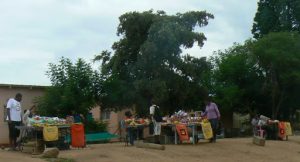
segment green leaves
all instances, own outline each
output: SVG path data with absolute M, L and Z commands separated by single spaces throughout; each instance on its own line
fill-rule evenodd
M 254 38 L 261 38 L 271 32 L 282 32 L 295 31 L 300 32 L 300 0 L 260 0 L 258 3 L 258 9 L 254 19 L 254 25 L 253 23 L 252 33 L 254 36 Z
M 199 107 L 199 100 L 189 100 L 187 96 L 191 97 L 200 94 L 194 90 L 202 91 L 201 87 L 205 83 L 199 83 L 205 79 L 201 79 L 203 74 L 209 72 L 210 67 L 204 58 L 200 60 L 196 58 L 188 56 L 183 59 L 181 48 L 189 48 L 193 46 L 195 41 L 201 47 L 206 39 L 203 33 L 198 33 L 193 30 L 197 26 L 201 27 L 207 25 L 209 20 L 214 16 L 203 11 L 194 11 L 181 14 L 169 15 L 162 11 L 154 12 L 151 10 L 142 13 L 136 12 L 130 12 L 120 16 L 120 22 L 117 34 L 122 38 L 113 44 L 114 55 L 108 61 L 104 61 L 103 53 L 97 58 L 103 61 L 101 74 L 103 79 L 104 91 L 105 97 L 101 98 L 103 104 L 103 108 L 121 108 L 125 106 L 136 105 L 138 111 L 148 113 L 148 108 L 150 104 L 150 100 L 153 98 L 159 101 L 160 106 L 167 111 L 173 110 L 179 107 L 186 108 L 185 103 L 188 103 L 189 108 Z
M 215 79 L 214 86 L 219 104 L 225 109 L 242 113 L 249 112 L 253 111 L 253 108 L 258 108 L 258 103 L 254 104 L 257 98 L 261 97 L 260 88 L 262 84 L 261 73 L 260 69 L 256 67 L 256 62 L 253 58 L 251 50 L 254 44 L 253 40 L 249 40 L 243 45 L 236 44 L 224 52 L 219 52 L 217 56 L 214 60 L 216 67 L 213 78 Z
M 49 70 L 47 73 L 51 80 L 52 85 L 47 91 L 44 97 L 39 99 L 38 104 L 39 109 L 42 115 L 56 116 L 65 117 L 66 115 L 70 115 L 72 111 L 83 114 L 87 114 L 92 107 L 96 104 L 99 93 L 99 84 L 100 82 L 98 78 L 99 74 L 95 71 L 93 71 L 90 65 L 81 59 L 79 59 L 74 65 L 70 60 L 62 57 L 58 64 L 49 64 Z
M 214 77 L 213 75 L 215 89 L 218 102 L 225 109 L 241 112 L 252 112 L 256 111 L 272 117 L 276 120 L 279 116 L 279 114 L 289 114 L 291 110 L 295 110 L 296 105 L 300 103 L 294 99 L 299 97 L 298 91 L 299 91 L 300 84 L 299 80 L 300 68 L 300 37 L 299 33 L 287 32 L 271 33 L 256 41 L 250 40 L 246 41 L 244 45 L 239 45 L 237 44 L 223 52 L 219 52 L 214 61 L 215 65 Z
M 256 45 L 254 49 L 254 54 L 258 57 L 259 61 L 261 67 L 265 68 L 267 75 L 272 75 L 270 74 L 274 72 L 278 73 L 277 79 L 289 80 L 292 78 L 284 78 L 290 75 L 286 75 L 294 71 L 299 71 L 300 52 L 300 41 L 299 34 L 293 33 L 272 33 L 259 40 Z M 284 73 L 285 75 L 280 75 Z
M 276 117 L 280 110 L 288 105 L 292 105 L 288 102 L 287 102 L 289 97 L 295 98 L 293 96 L 295 93 L 295 87 L 299 87 L 299 82 L 300 64 L 300 36 L 298 33 L 288 32 L 283 32 L 281 33 L 272 33 L 264 37 L 257 41 L 256 45 L 253 49 L 254 54 L 257 58 L 259 62 L 260 67 L 264 70 L 265 74 L 265 82 L 270 85 L 272 101 L 272 116 Z

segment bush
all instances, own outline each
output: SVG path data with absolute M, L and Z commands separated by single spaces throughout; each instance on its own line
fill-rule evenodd
M 85 126 L 85 132 L 88 133 L 96 133 L 103 132 L 107 132 L 107 124 L 106 122 L 98 121 L 90 120 L 92 121 L 86 121 Z

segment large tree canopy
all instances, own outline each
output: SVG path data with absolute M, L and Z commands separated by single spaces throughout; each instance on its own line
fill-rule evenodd
M 146 111 L 151 99 L 156 99 L 163 108 L 167 111 L 173 111 L 178 108 L 186 108 L 186 103 L 189 103 L 190 108 L 194 108 L 199 104 L 199 100 L 192 102 L 187 102 L 187 97 L 200 97 L 203 91 L 201 85 L 201 76 L 210 71 L 210 64 L 204 59 L 200 59 L 189 56 L 181 56 L 181 48 L 189 48 L 193 46 L 196 41 L 201 48 L 206 39 L 203 33 L 196 32 L 194 27 L 201 27 L 207 25 L 209 19 L 214 16 L 205 12 L 188 12 L 183 14 L 167 15 L 162 11 L 155 13 L 152 11 L 147 11 L 142 13 L 134 12 L 126 13 L 120 17 L 120 23 L 118 29 L 118 35 L 123 36 L 119 41 L 114 43 L 113 48 L 114 52 L 112 56 L 110 52 L 105 51 L 94 59 L 102 61 L 102 68 L 101 73 L 103 80 L 103 95 L 101 97 L 102 107 L 121 108 L 128 106 L 136 105 L 139 111 Z
M 272 116 L 274 118 L 278 117 L 280 110 L 283 115 L 283 111 L 287 112 L 291 109 L 297 107 L 299 95 L 300 77 L 300 34 L 291 32 L 287 32 L 285 33 L 272 33 L 264 37 L 257 41 L 253 49 L 253 52 L 257 59 L 259 67 L 264 71 L 265 79 L 264 90 L 268 92 L 271 100 Z
M 298 33 L 288 32 L 280 32 L 278 33 L 271 33 L 258 40 L 252 40 L 248 41 L 243 45 L 236 45 L 223 52 L 219 52 L 214 60 L 215 64 L 213 80 L 215 93 L 219 104 L 225 109 L 234 111 L 251 113 L 256 112 L 272 117 L 274 119 L 289 119 L 289 115 L 293 114 L 300 103 L 298 99 L 300 97 L 299 93 L 300 83 L 300 36 Z
M 214 60 L 216 66 L 213 77 L 214 83 L 214 89 L 217 99 L 218 103 L 222 106 L 223 110 L 238 112 L 243 113 L 252 113 L 257 112 L 261 104 L 259 100 L 262 96 L 261 87 L 263 80 L 262 76 L 263 76 L 262 72 L 256 65 L 256 61 L 253 57 L 251 50 L 255 43 L 253 40 L 249 40 L 243 45 L 235 44 L 234 46 L 223 52 L 218 52 Z
M 282 31 L 283 32 L 292 31 L 296 31 L 300 32 L 300 0 L 260 0 L 258 3 L 258 9 L 254 19 L 254 23 L 253 25 L 252 32 L 254 36 L 254 38 L 260 38 L 265 35 L 271 32 L 278 32 Z

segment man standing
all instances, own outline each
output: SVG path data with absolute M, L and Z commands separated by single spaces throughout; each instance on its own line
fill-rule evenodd
M 15 97 L 16 98 L 10 98 L 8 101 L 6 106 L 7 110 L 7 118 L 9 130 L 9 143 L 12 150 L 15 150 L 17 146 L 16 140 L 19 135 L 19 130 L 14 127 L 19 126 L 20 126 L 22 121 L 22 111 L 20 101 L 21 103 L 22 98 L 22 94 L 18 93 L 17 93 Z
M 152 99 L 151 103 L 152 105 L 150 107 L 150 115 L 153 122 L 154 130 L 154 136 L 155 142 L 156 144 L 160 144 L 160 142 L 159 137 L 161 133 L 161 127 L 162 117 L 161 112 L 159 106 L 155 105 L 155 103 Z

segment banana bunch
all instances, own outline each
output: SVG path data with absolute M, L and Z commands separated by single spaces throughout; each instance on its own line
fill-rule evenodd
M 132 119 L 127 119 L 126 118 L 125 123 L 129 124 L 133 121 L 135 120 Z
M 133 120 L 132 120 L 129 125 L 131 126 L 135 126 L 137 123 Z

